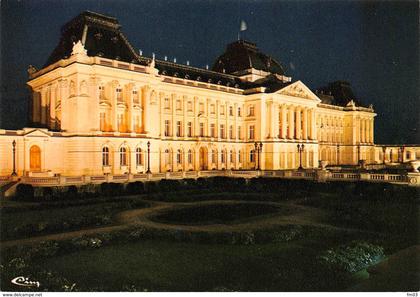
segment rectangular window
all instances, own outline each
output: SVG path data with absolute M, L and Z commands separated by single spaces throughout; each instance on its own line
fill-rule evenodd
M 189 111 L 193 111 L 193 106 L 192 101 L 188 101 L 187 106 L 187 110 Z
M 138 104 L 139 103 L 139 99 L 138 92 L 137 90 L 133 90 L 132 95 L 133 93 L 133 102 Z
M 220 127 L 220 136 L 221 138 L 225 138 L 225 125 L 221 124 Z
M 241 140 L 241 126 L 238 126 L 237 136 L 239 140 L 240 138 Z
M 169 99 L 170 98 L 166 97 L 164 99 L 164 108 L 166 109 L 170 109 L 170 104 Z
M 222 151 L 220 157 L 221 155 L 221 163 L 225 163 L 225 153 L 226 152 Z
M 216 105 L 212 104 L 210 106 L 210 112 L 211 114 L 215 114 L 215 106 Z
M 233 116 L 233 108 L 231 105 L 229 108 L 229 116 Z
M 229 127 L 229 138 L 231 139 L 235 138 L 233 136 L 233 127 L 231 124 Z
M 177 125 L 176 136 L 179 137 L 182 135 L 182 130 L 181 121 L 177 121 Z
M 226 106 L 222 105 L 220 107 L 220 115 L 224 115 L 225 113 L 225 107 Z
M 192 137 L 192 122 L 188 122 L 187 127 L 187 135 L 188 137 Z
M 165 133 L 164 131 L 165 136 L 170 136 L 170 122 L 169 120 L 165 120 Z
M 100 101 L 105 100 L 105 88 L 104 86 L 100 86 L 98 87 L 99 91 L 99 99 L 102 100 Z
M 248 116 L 254 116 L 254 106 L 252 105 L 248 107 L 250 108 L 249 109 Z
M 215 137 L 215 124 L 213 123 L 211 124 L 210 125 L 210 137 Z
M 240 164 L 241 160 L 241 152 L 239 149 L 238 154 L 238 161 Z
M 116 90 L 116 94 L 117 100 L 118 102 L 122 102 L 122 90 L 121 88 L 117 88 Z
M 199 130 L 200 134 L 200 137 L 204 137 L 204 123 L 200 123 L 200 132 Z
M 241 109 L 242 108 L 238 107 L 238 117 L 241 117 Z
M 249 128 L 249 139 L 253 140 L 255 137 L 254 133 L 255 131 L 254 132 L 255 128 L 254 125 L 250 125 Z
M 204 113 L 204 103 L 199 103 L 199 111 L 200 113 Z
M 176 103 L 176 110 L 182 110 L 182 105 L 181 100 L 177 100 Z

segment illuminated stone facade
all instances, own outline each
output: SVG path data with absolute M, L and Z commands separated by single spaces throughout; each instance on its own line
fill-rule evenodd
M 62 39 L 43 69 L 30 68 L 28 84 L 32 92 L 31 119 L 34 127 L 16 131 L 0 130 L 0 175 L 8 175 L 13 171 L 12 142 L 16 141 L 15 166 L 18 175 L 82 175 L 121 174 L 145 172 L 149 164 L 151 172 L 247 169 L 297 169 L 301 161 L 303 168 L 317 168 L 320 160 L 326 160 L 329 164 L 356 165 L 361 160 L 371 163 L 382 163 L 382 149 L 374 145 L 374 112 L 372 107 L 363 107 L 356 99 L 335 97 L 326 89 L 313 92 L 300 81 L 292 81 L 274 59 L 259 52 L 254 43 L 240 40 L 229 45 L 226 53 L 218 58 L 211 71 L 142 56 L 135 52 L 120 30 L 118 22 L 111 18 L 86 11 L 62 28 Z M 245 55 L 251 64 L 240 64 L 241 55 Z M 148 141 L 150 145 L 150 165 L 147 161 Z M 298 144 L 304 144 L 302 152 L 298 152 Z M 238 62 L 228 56 L 233 55 Z

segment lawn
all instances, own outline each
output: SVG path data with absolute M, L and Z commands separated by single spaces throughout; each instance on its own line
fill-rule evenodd
M 127 290 L 170 291 L 278 291 L 301 291 L 326 290 L 343 289 L 349 283 L 332 285 L 317 267 L 314 257 L 326 246 L 303 241 L 284 244 L 242 245 L 213 245 L 169 242 L 165 241 L 150 240 L 142 242 L 105 247 L 94 250 L 88 250 L 62 256 L 55 257 L 42 262 L 43 267 L 50 267 L 69 280 L 76 283 L 77 287 L 81 289 L 85 288 L 110 291 Z

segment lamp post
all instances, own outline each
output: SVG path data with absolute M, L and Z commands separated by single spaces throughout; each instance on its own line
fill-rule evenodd
M 341 164 L 340 163 L 340 146 L 341 145 L 337 144 L 337 165 Z
M 262 142 L 255 142 L 254 144 L 255 150 L 255 154 L 254 154 L 257 159 L 256 161 L 255 159 L 255 170 L 260 170 L 260 154 L 263 146 Z
M 254 160 L 255 158 L 254 163 L 255 163 L 254 168 L 256 170 L 258 170 L 258 164 L 256 159 L 258 154 L 258 144 L 256 141 L 254 144 L 255 151 L 254 154 Z
M 16 176 L 17 175 L 16 170 L 16 142 L 14 139 L 12 143 L 13 159 L 13 169 L 12 176 Z
M 260 162 L 262 150 L 263 145 L 261 141 L 259 144 L 258 157 L 258 169 L 259 171 L 261 167 L 260 166 Z
M 298 169 L 301 170 L 303 169 L 302 164 L 302 153 L 304 150 L 304 144 L 297 144 L 297 148 L 299 153 L 299 156 L 300 164 Z
M 147 174 L 151 173 L 150 166 L 150 141 L 148 141 L 147 144 L 147 152 L 148 156 L 147 169 L 146 173 L 149 173 Z
M 360 162 L 360 144 L 358 144 L 357 149 L 357 157 L 358 161 L 357 163 L 359 166 Z

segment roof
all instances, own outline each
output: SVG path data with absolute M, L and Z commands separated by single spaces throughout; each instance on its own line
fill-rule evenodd
M 239 40 L 232 43 L 227 46 L 225 53 L 218 57 L 212 68 L 214 71 L 231 74 L 252 68 L 266 72 L 284 75 L 284 69 L 275 59 L 259 51 L 255 43 L 243 40 Z
M 349 102 L 353 100 L 355 104 L 359 106 L 363 106 L 359 99 L 356 98 L 353 92 L 349 82 L 345 81 L 334 81 L 323 87 L 317 89 L 315 92 L 320 99 L 322 103 L 341 106 L 346 106 Z

